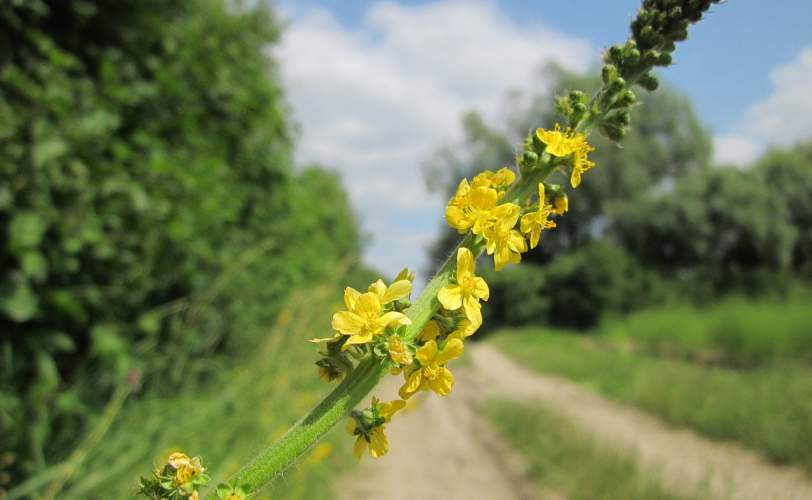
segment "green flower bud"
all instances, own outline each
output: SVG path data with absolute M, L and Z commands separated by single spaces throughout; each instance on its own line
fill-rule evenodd
M 657 77 L 651 73 L 646 73 L 638 80 L 638 84 L 645 89 L 649 91 L 653 91 L 658 88 L 659 84 Z
M 624 79 L 620 77 L 618 77 L 611 82 L 608 87 L 610 93 L 615 94 L 622 91 L 626 88 L 626 83 Z
M 630 106 L 637 101 L 635 94 L 632 90 L 626 90 L 620 94 L 615 102 L 615 106 L 623 108 Z
M 604 83 L 609 83 L 615 80 L 619 75 L 618 70 L 616 66 L 612 64 L 608 64 L 603 67 L 601 76 Z
M 587 98 L 586 94 L 582 91 L 578 90 L 570 91 L 569 96 L 570 101 L 573 105 L 586 102 Z
M 618 45 L 613 45 L 607 50 L 605 58 L 607 58 L 606 62 L 611 63 L 616 65 L 621 63 L 623 54 L 622 48 Z
M 660 59 L 661 53 L 655 50 L 648 50 L 643 53 L 643 64 L 648 67 L 656 65 Z
M 607 137 L 611 140 L 617 142 L 622 140 L 626 133 L 626 129 L 624 127 L 608 122 L 603 122 L 600 126 L 600 131 Z
M 672 61 L 672 57 L 670 53 L 661 53 L 657 62 L 656 65 L 663 66 L 667 66 L 671 65 Z

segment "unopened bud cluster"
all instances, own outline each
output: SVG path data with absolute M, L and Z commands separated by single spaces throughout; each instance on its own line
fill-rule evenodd
M 631 88 L 635 83 L 648 91 L 656 90 L 660 83 L 652 71 L 655 66 L 669 66 L 672 62 L 672 54 L 676 43 L 687 38 L 689 25 L 700 20 L 713 3 L 717 3 L 721 0 L 645 0 L 637 15 L 631 24 L 631 37 L 622 45 L 613 45 L 603 54 L 604 64 L 601 73 L 603 86 L 592 100 L 588 102 L 584 92 L 574 91 L 565 96 L 558 97 L 556 104 L 557 110 L 568 118 L 570 127 L 580 131 L 588 125 L 594 125 L 608 138 L 616 142 L 621 140 L 627 132 L 630 124 L 630 110 L 637 102 L 637 98 Z

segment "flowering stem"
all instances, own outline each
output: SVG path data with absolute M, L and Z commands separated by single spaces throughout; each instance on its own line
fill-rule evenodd
M 380 360 L 371 355 L 365 359 L 323 400 L 295 424 L 275 443 L 263 451 L 251 462 L 229 479 L 229 483 L 242 486 L 249 492 L 257 492 L 276 478 L 292 465 L 355 407 L 377 384 L 389 369 L 388 363 Z M 441 306 L 436 298 L 440 289 L 449 283 L 454 272 L 456 248 L 406 312 L 411 321 L 404 335 L 404 340 L 410 341 L 417 337 L 425 325 Z M 506 193 L 505 200 L 523 201 L 534 193 L 539 182 L 548 176 L 554 167 L 551 163 L 531 174 L 522 178 Z M 470 233 L 456 247 L 466 247 L 477 257 L 481 254 L 485 247 L 483 239 Z

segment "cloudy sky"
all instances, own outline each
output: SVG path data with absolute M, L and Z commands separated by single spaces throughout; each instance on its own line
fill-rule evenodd
M 365 0 L 287 0 L 278 4 L 288 24 L 281 45 L 274 49 L 300 129 L 297 151 L 299 162 L 315 162 L 340 171 L 365 231 L 372 239 L 365 256 L 368 263 L 390 276 L 404 266 L 425 269 L 427 246 L 437 234 L 445 201 L 426 191 L 420 166 L 435 147 L 460 138 L 460 114 L 473 107 L 500 124 L 499 106 L 508 90 L 535 91 L 547 85 L 536 69 L 551 61 L 570 69 L 583 70 L 596 65 L 602 49 L 625 38 L 628 23 L 636 11 L 636 0 L 573 0 L 563 1 L 499 0 L 377 1 Z M 782 0 L 768 5 L 762 0 L 729 0 L 691 30 L 691 38 L 677 49 L 675 66 L 659 72 L 664 81 L 688 94 L 715 138 L 717 161 L 745 165 L 772 144 L 786 145 L 812 136 L 812 33 L 808 28 L 812 7 L 810 0 Z

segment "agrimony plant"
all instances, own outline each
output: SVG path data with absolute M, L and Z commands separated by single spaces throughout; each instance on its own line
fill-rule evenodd
M 482 304 L 489 299 L 488 283 L 476 275 L 475 262 L 482 252 L 493 257 L 496 270 L 521 261 L 522 254 L 538 245 L 544 232 L 555 228 L 555 218 L 565 215 L 569 206 L 568 190 L 577 188 L 588 171 L 596 166 L 590 158 L 589 134 L 596 130 L 616 142 L 621 141 L 629 128 L 632 110 L 637 102 L 634 85 L 653 92 L 659 84 L 652 68 L 671 64 L 675 44 L 687 38 L 689 24 L 698 21 L 716 0 L 645 0 L 631 24 L 631 35 L 624 44 L 611 46 L 603 55 L 602 86 L 591 97 L 578 89 L 556 98 L 556 106 L 565 123 L 531 131 L 516 156 L 515 167 L 481 172 L 469 180 L 461 180 L 444 213 L 448 224 L 464 236 L 451 257 L 443 264 L 418 298 L 410 300 L 414 275 L 405 268 L 389 285 L 378 279 L 364 293 L 348 287 L 344 294 L 345 310 L 335 313 L 332 320 L 333 336 L 312 341 L 324 346 L 317 364 L 320 377 L 328 382 L 339 381 L 338 386 L 284 435 L 217 489 L 217 498 L 242 499 L 253 494 L 279 476 L 340 420 L 349 416 L 347 430 L 355 439 L 354 453 L 359 458 L 366 452 L 377 458 L 389 451 L 384 429 L 409 397 L 420 391 L 431 391 L 443 397 L 451 392 L 455 381 L 448 364 L 463 353 L 465 340 L 482 325 Z M 160 471 L 167 473 L 166 492 L 143 488 L 141 492 L 152 498 L 197 498 L 196 483 L 182 483 L 171 463 Z M 354 409 L 387 373 L 404 378 L 397 399 L 383 403 L 374 398 L 368 408 Z

